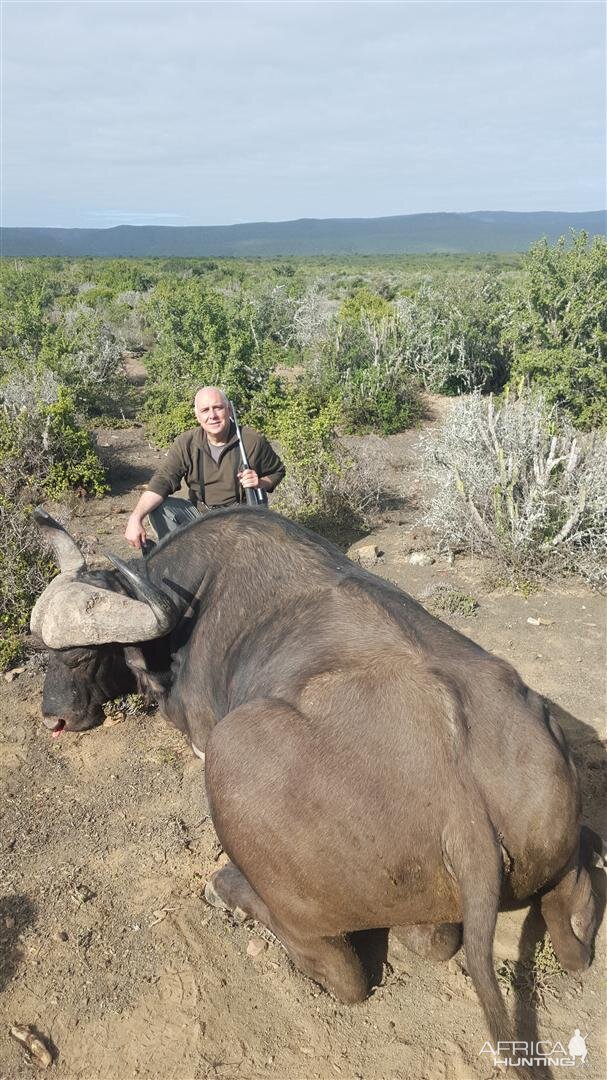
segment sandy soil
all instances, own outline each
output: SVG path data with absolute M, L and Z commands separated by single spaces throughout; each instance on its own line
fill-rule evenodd
M 7 1031 L 12 1023 L 30 1024 L 46 1036 L 54 1050 L 56 1080 L 198 1080 L 205 1077 L 284 1080 L 401 1078 L 405 1080 L 485 1080 L 493 1074 L 491 1059 L 480 1053 L 487 1036 L 462 953 L 445 965 L 421 961 L 391 939 L 382 983 L 365 1004 L 350 1009 L 337 1003 L 293 969 L 280 947 L 259 937 L 259 928 L 240 925 L 204 905 L 203 883 L 221 861 L 205 798 L 202 766 L 183 739 L 157 715 L 126 715 L 91 733 L 51 739 L 40 723 L 41 662 L 36 656 L 11 683 L 0 679 L 3 805 L 0 896 L 0 1080 L 20 1080 L 37 1071 Z M 554 702 L 581 770 L 586 819 L 605 836 L 605 742 L 601 716 L 604 699 L 604 601 L 578 582 L 523 595 L 500 588 L 490 565 L 465 558 L 412 567 L 407 553 L 428 545 L 427 535 L 414 528 L 417 432 L 383 441 L 383 448 L 407 495 L 386 526 L 366 540 L 384 552 L 374 569 L 426 603 L 435 604 L 438 586 L 453 586 L 479 601 L 475 616 L 444 616 L 457 628 L 515 664 L 525 679 Z M 604 936 L 591 969 L 581 978 L 533 970 L 529 958 L 544 929 L 533 912 L 525 910 L 500 915 L 495 951 L 509 1006 L 519 1020 L 532 1018 L 541 1037 L 567 1044 L 576 1027 L 586 1036 L 589 1054 L 583 1073 L 587 1080 L 604 1077 Z M 112 497 L 77 505 L 70 525 L 94 560 L 105 551 L 129 552 L 122 537 L 127 512 L 160 456 L 137 429 L 99 432 L 99 444 L 111 469 Z M 604 898 L 604 872 L 592 874 L 597 897 Z

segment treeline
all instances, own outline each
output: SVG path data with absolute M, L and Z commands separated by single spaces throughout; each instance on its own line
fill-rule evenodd
M 538 242 L 526 256 L 444 256 L 276 260 L 188 260 L 3 259 L 0 295 L 0 522 L 5 540 L 0 556 L 0 615 L 6 636 L 15 633 L 15 602 L 23 615 L 33 592 L 25 565 L 48 572 L 27 515 L 34 502 L 76 488 L 91 495 L 103 492 L 105 480 L 89 432 L 94 425 L 142 420 L 156 443 L 165 444 L 192 423 L 192 394 L 202 384 L 220 384 L 235 401 L 241 418 L 280 440 L 289 468 L 289 484 L 282 488 L 283 508 L 316 524 L 352 513 L 353 489 L 342 482 L 345 469 L 336 434 L 394 433 L 423 416 L 425 391 L 442 394 L 497 393 L 525 383 L 542 392 L 548 411 L 552 406 L 582 431 L 607 425 L 607 240 L 579 233 L 554 245 Z M 127 379 L 124 362 L 127 353 L 142 355 L 148 375 L 142 394 Z

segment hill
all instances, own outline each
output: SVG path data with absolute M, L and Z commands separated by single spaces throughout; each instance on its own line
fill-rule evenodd
M 377 218 L 329 219 L 300 219 L 295 221 L 250 223 L 221 226 L 200 226 L 184 227 L 123 225 L 105 229 L 81 229 L 9 227 L 0 229 L 0 253 L 5 256 L 191 257 L 209 256 L 264 257 L 307 255 L 372 255 L 418 253 L 470 253 L 523 251 L 544 235 L 551 243 L 571 229 L 585 230 L 592 235 L 606 233 L 606 215 L 604 211 L 574 213 L 479 211 L 471 213 L 429 213 Z

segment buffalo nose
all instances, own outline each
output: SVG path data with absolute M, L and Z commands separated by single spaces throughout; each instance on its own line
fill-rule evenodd
M 62 729 L 65 725 L 65 721 L 59 718 L 51 716 L 43 716 L 43 722 L 46 728 L 52 731 L 57 731 Z

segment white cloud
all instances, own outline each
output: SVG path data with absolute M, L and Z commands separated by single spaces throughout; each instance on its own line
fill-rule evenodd
M 370 216 L 388 213 L 395 204 L 408 210 L 489 207 L 587 209 L 603 204 L 604 126 L 604 10 L 601 4 L 557 3 L 257 4 L 125 3 L 28 3 L 4 5 L 4 224 L 45 224 L 52 218 L 89 224 L 93 214 L 126 220 L 171 215 L 187 224 L 316 216 Z

